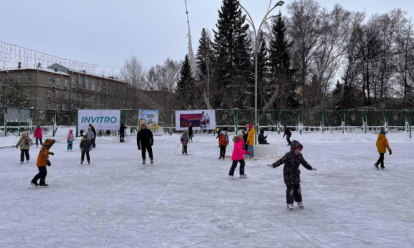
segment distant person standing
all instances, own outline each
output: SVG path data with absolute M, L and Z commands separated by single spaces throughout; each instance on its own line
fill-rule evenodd
M 190 123 L 188 129 L 188 131 L 189 141 L 192 142 L 193 131 L 193 127 L 192 123 Z
M 288 146 L 292 145 L 291 144 L 290 138 L 291 136 L 291 132 L 289 128 L 285 125 L 284 126 L 284 131 L 285 129 L 283 137 L 283 139 L 286 135 L 286 139 L 288 143 Z
M 87 132 L 86 135 L 91 144 L 90 149 L 91 151 L 93 147 L 93 146 L 91 141 L 93 140 L 95 136 L 93 130 L 92 132 L 92 128 L 90 127 L 89 127 Z
M 249 130 L 247 140 L 248 149 L 249 153 L 249 157 L 252 158 L 254 157 L 254 153 L 255 137 L 255 130 L 252 124 L 249 125 Z
M 185 129 L 183 133 L 180 138 L 180 139 L 182 146 L 182 154 L 185 155 L 183 154 L 187 155 L 187 149 L 189 141 L 189 136 L 186 130 Z
M 73 130 L 71 129 L 69 129 L 69 132 L 67 136 L 67 151 L 72 150 L 73 146 L 74 137 L 73 132 Z
M 122 123 L 119 130 L 120 134 L 120 142 L 124 142 L 125 132 L 126 128 L 127 128 L 124 123 Z
M 227 128 L 226 127 L 220 132 L 219 137 L 220 154 L 219 159 L 225 159 L 226 147 L 228 146 L 229 142 L 229 140 L 227 132 Z
M 94 135 L 93 139 L 90 140 L 93 148 L 97 147 L 96 146 L 96 131 L 93 125 L 91 124 L 89 124 L 89 126 L 91 129 Z
M 42 128 L 39 126 L 37 126 L 34 132 L 34 138 L 36 138 L 36 147 L 38 147 L 38 141 L 40 141 L 40 145 L 42 146 L 43 145 L 42 140 Z
M 137 142 L 138 150 L 141 150 L 142 154 L 142 163 L 145 164 L 146 160 L 146 152 L 148 149 L 148 152 L 150 159 L 152 165 L 153 161 L 153 157 L 152 146 L 154 142 L 153 136 L 152 132 L 148 129 L 145 123 L 141 123 L 140 125 L 141 129 L 138 133 L 137 136 Z

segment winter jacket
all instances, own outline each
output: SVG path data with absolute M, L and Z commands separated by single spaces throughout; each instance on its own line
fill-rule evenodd
M 238 160 L 243 160 L 244 158 L 244 154 L 248 154 L 250 153 L 244 150 L 243 149 L 243 145 L 244 143 L 243 138 L 236 136 L 234 138 L 233 136 L 234 148 L 232 154 L 232 159 L 233 161 Z
M 152 146 L 154 142 L 153 137 L 152 131 L 146 128 L 140 130 L 137 135 L 137 145 L 140 150 L 141 146 Z
M 49 151 L 49 150 L 53 145 L 55 142 L 55 140 L 51 139 L 46 139 L 43 144 L 38 156 L 36 165 L 39 167 L 41 167 L 46 166 L 48 161 L 49 161 L 49 154 L 51 154 Z
M 388 141 L 385 135 L 381 133 L 378 136 L 377 142 L 376 143 L 377 149 L 379 153 L 385 153 L 386 151 L 387 148 L 389 152 L 391 149 L 388 143 Z
M 301 163 L 306 169 L 311 170 L 312 170 L 312 167 L 306 162 L 301 153 L 297 155 L 294 153 L 296 147 L 301 146 L 302 146 L 302 151 L 303 147 L 298 141 L 294 140 L 291 144 L 291 148 L 290 152 L 286 153 L 283 157 L 271 165 L 275 168 L 283 164 L 284 164 L 283 175 L 284 173 L 284 181 L 286 185 L 299 184 L 300 182 L 300 172 L 299 167 Z
M 95 138 L 95 135 L 93 131 L 89 128 L 86 134 L 88 139 L 91 140 Z
M 258 143 L 261 144 L 269 144 L 266 139 L 268 138 L 264 136 L 264 130 L 262 130 L 264 129 L 260 130 L 260 134 L 258 136 Z
M 71 129 L 70 131 L 69 129 L 69 134 L 67 136 L 67 141 L 69 142 L 70 141 L 74 141 L 74 136 Z
M 193 133 L 193 126 L 189 126 L 188 129 L 189 138 L 190 137 L 192 137 Z
M 42 138 L 42 130 L 39 126 L 39 128 L 36 128 L 34 133 L 34 137 L 37 138 Z
M 95 139 L 96 135 L 96 131 L 94 127 L 92 126 L 90 127 L 92 132 L 93 132 L 94 136 Z
M 249 130 L 246 131 L 242 130 L 241 130 L 243 133 L 243 137 L 244 143 L 248 144 L 247 143 L 247 139 Z
M 181 135 L 180 140 L 182 144 L 188 144 L 189 140 L 189 136 L 187 132 L 185 132 Z
M 90 150 L 91 146 L 90 140 L 86 138 L 87 139 L 83 138 L 82 139 L 79 146 L 81 150 L 81 151 L 85 151 L 88 152 Z
M 286 136 L 291 136 L 291 132 L 289 128 L 285 128 L 284 134 L 283 136 L 284 138 L 286 134 Z
M 255 132 L 255 130 L 253 126 L 252 129 L 251 127 L 248 133 L 247 141 L 248 145 L 253 146 L 254 146 Z
M 227 146 L 229 144 L 229 140 L 228 136 L 227 131 L 221 131 L 219 137 L 219 145 L 223 146 Z M 221 141 L 221 136 L 224 135 L 224 142 Z
M 20 147 L 20 149 L 25 149 L 23 150 L 30 149 L 30 146 L 33 145 L 33 142 L 29 136 L 24 137 L 22 136 L 19 140 L 16 145 L 16 149 L 19 145 Z
M 120 134 L 125 134 L 125 130 L 127 127 L 123 124 L 121 125 L 119 130 Z

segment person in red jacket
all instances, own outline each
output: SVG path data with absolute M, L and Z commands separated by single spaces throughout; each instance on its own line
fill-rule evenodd
M 243 133 L 241 130 L 237 132 L 237 136 L 233 137 L 234 147 L 232 155 L 232 161 L 233 161 L 228 175 L 228 179 L 233 179 L 234 172 L 236 168 L 238 163 L 240 163 L 240 178 L 247 178 L 247 176 L 244 172 L 245 163 L 244 158 L 244 154 L 249 154 L 249 152 L 244 150 L 243 149 L 244 140 L 243 139 Z
M 38 141 L 40 141 L 40 145 L 42 146 L 43 145 L 42 140 L 42 128 L 39 126 L 37 126 L 34 132 L 34 138 L 36 138 L 36 147 L 38 147 Z

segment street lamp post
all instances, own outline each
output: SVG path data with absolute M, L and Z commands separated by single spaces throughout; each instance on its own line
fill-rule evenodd
M 251 25 L 253 29 L 255 37 L 254 51 L 255 63 L 255 107 L 254 111 L 255 119 L 255 130 L 256 128 L 255 137 L 255 144 L 257 144 L 258 121 L 257 118 L 257 91 L 258 75 L 257 60 L 258 51 L 261 45 L 260 43 L 259 45 L 259 33 L 261 30 L 264 24 L 268 19 L 276 17 L 277 16 L 268 16 L 276 7 L 284 5 L 284 1 L 280 1 L 276 3 L 273 7 L 271 7 L 272 3 L 272 0 L 270 0 L 269 6 L 266 14 L 259 26 L 257 30 L 255 26 L 252 18 L 248 11 L 243 7 L 241 3 L 240 2 L 240 7 L 245 11 L 248 16 L 249 19 L 246 19 Z

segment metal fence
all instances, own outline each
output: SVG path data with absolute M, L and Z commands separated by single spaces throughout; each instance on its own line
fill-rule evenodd
M 365 132 L 383 127 L 387 130 L 397 130 L 411 132 L 411 121 L 414 117 L 414 110 L 344 110 L 336 111 L 328 110 L 324 111 L 312 110 L 258 110 L 258 122 L 255 129 L 263 128 L 273 131 L 282 132 L 283 124 L 296 131 L 313 131 L 324 132 L 327 130 L 341 130 L 343 133 L 350 129 L 360 128 Z M 53 129 L 53 135 L 58 126 L 77 126 L 77 109 L 61 109 L 57 110 L 49 109 L 24 109 L 30 111 L 30 118 L 26 119 L 16 118 L 16 120 L 10 120 L 7 116 L 7 111 L 10 110 L 16 111 L 16 108 L 1 108 L 0 113 L 0 134 L 5 136 L 9 132 L 19 135 L 23 131 L 33 132 L 34 128 L 39 125 L 46 129 L 50 128 Z M 232 132 L 244 127 L 245 124 L 254 124 L 254 109 L 215 109 L 217 127 L 226 127 Z M 171 133 L 175 132 L 175 110 L 159 110 L 159 132 Z M 138 121 L 138 109 L 134 110 L 121 110 L 121 123 L 125 123 L 130 128 L 131 132 L 135 132 Z

